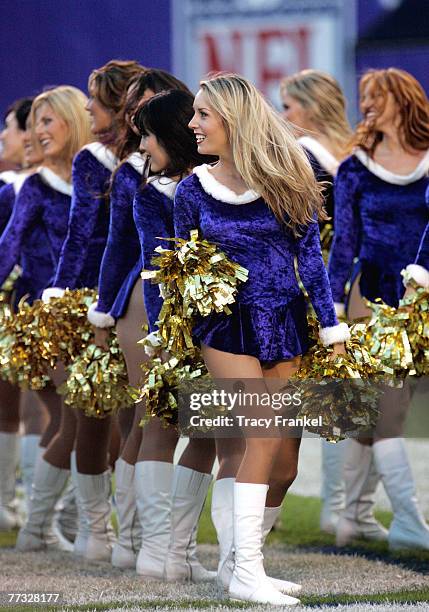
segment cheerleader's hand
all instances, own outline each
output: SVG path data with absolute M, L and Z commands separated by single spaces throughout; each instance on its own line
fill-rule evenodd
M 336 343 L 332 345 L 333 350 L 331 354 L 330 355 L 330 360 L 334 360 L 337 355 L 345 355 L 346 353 L 345 344 L 343 343 Z
M 161 337 L 158 331 L 154 331 L 147 335 L 142 341 L 144 348 L 146 354 L 151 358 L 157 356 L 162 350 L 163 346 L 163 342 Z
M 108 328 L 104 328 L 94 327 L 94 342 L 98 347 L 103 349 L 107 351 L 109 347 L 108 346 L 108 339 L 110 331 Z

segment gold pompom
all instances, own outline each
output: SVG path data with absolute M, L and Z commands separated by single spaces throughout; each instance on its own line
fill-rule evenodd
M 429 375 L 429 291 L 422 287 L 416 286 L 414 293 L 401 300 L 399 306 L 399 310 L 404 310 L 408 313 L 407 328 L 407 333 L 413 359 L 415 372 L 417 376 Z
M 65 403 L 82 411 L 89 417 L 103 418 L 117 413 L 119 409 L 127 407 L 133 403 L 134 397 L 132 390 L 128 383 L 128 379 L 125 362 L 117 340 L 113 334 L 108 341 L 110 347 L 107 351 L 93 344 L 87 345 L 78 357 L 68 367 L 68 379 L 58 390 L 64 397 Z
M 180 360 L 194 350 L 192 339 L 192 328 L 195 315 L 206 316 L 214 312 L 230 314 L 229 305 L 234 303 L 239 283 L 247 281 L 248 271 L 244 268 L 231 260 L 213 244 L 205 240 L 198 240 L 198 230 L 192 230 L 188 241 L 181 239 L 167 239 L 175 242 L 176 250 L 170 250 L 157 247 L 158 255 L 153 258 L 152 262 L 158 269 L 153 271 L 146 270 L 142 272 L 142 278 L 161 285 L 164 297 L 164 301 L 157 323 L 166 350 Z
M 299 391 L 301 402 L 297 417 L 306 417 L 310 419 L 322 418 L 322 426 L 317 425 L 307 429 L 333 442 L 343 439 L 348 435 L 370 430 L 376 423 L 378 415 L 378 402 L 382 391 L 377 385 L 384 379 L 378 361 L 373 357 L 364 342 L 366 329 L 365 324 L 354 324 L 350 328 L 351 340 L 345 343 L 346 354 L 332 357 L 333 347 L 325 347 L 317 342 L 303 358 L 299 370 L 289 381 Z M 310 319 L 311 329 L 310 334 L 316 341 L 317 333 L 316 320 Z

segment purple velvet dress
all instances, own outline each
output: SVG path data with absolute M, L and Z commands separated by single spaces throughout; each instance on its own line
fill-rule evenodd
M 328 270 L 335 302 L 343 304 L 345 297 L 345 287 L 348 280 L 353 281 L 357 273 L 361 271 L 360 290 L 362 296 L 372 301 L 379 297 L 388 304 L 396 307 L 404 292 L 401 270 L 414 262 L 428 268 L 429 254 L 423 243 L 419 250 L 429 219 L 429 210 L 425 202 L 425 194 L 428 184 L 429 154 L 425 157 L 413 173 L 407 176 L 393 174 L 374 162 L 362 150 L 358 150 L 340 165 L 335 184 L 335 230 Z M 354 265 L 354 257 L 359 259 L 358 266 Z
M 143 269 L 154 269 L 151 259 L 155 254 L 155 248 L 160 245 L 166 248 L 171 248 L 171 244 L 158 238 L 169 238 L 174 236 L 173 208 L 173 199 L 177 183 L 165 177 L 152 179 L 142 190 L 137 191 L 134 200 L 134 220 L 139 236 Z M 162 299 L 159 292 L 159 287 L 145 279 L 143 286 L 144 302 L 149 324 L 149 332 L 157 331 L 156 323 L 162 304 Z
M 56 275 L 53 283 L 55 287 L 65 289 L 74 289 L 84 287 L 93 288 L 97 286 L 100 267 L 107 239 L 109 222 L 109 208 L 106 195 L 108 191 L 110 178 L 117 161 L 114 155 L 102 143 L 91 143 L 83 148 L 74 158 L 72 171 L 73 193 L 67 236 L 62 249 Z
M 215 244 L 233 260 L 249 270 L 248 281 L 241 285 L 231 315 L 217 314 L 199 318 L 194 328 L 194 335 L 200 342 L 225 352 L 256 356 L 262 363 L 286 360 L 305 353 L 309 345 L 305 299 L 299 287 L 294 268 L 294 259 L 297 258 L 299 274 L 311 300 L 322 328 L 330 328 L 337 331 L 339 327 L 321 251 L 318 223 L 314 222 L 302 230 L 302 237 L 296 239 L 286 225 L 281 225 L 261 197 L 251 191 L 238 196 L 217 181 L 205 165 L 194 169 L 194 174 L 180 183 L 176 193 L 174 211 L 176 236 L 188 239 L 191 229 L 198 229 L 201 237 Z M 337 337 L 334 342 L 346 339 Z
M 115 172 L 110 195 L 110 221 L 108 238 L 101 265 L 98 290 L 99 296 L 95 312 L 108 313 L 116 319 L 122 317 L 126 311 L 131 293 L 136 281 L 139 277 L 142 267 L 139 237 L 135 225 L 133 217 L 133 202 L 135 194 L 138 190 L 142 180 L 142 173 L 144 165 L 144 158 L 140 153 L 135 153 Z
M 41 168 L 38 172 L 28 177 L 23 184 L 16 199 L 10 219 L 0 239 L 0 284 L 3 283 L 12 270 L 15 264 L 19 263 L 24 270 L 16 286 L 18 298 L 28 293 L 30 303 L 41 296 L 41 292 L 52 282 L 62 245 L 66 235 L 71 201 L 71 186 L 47 168 Z
M 0 188 L 0 234 L 3 233 L 12 212 L 13 207 L 15 200 L 15 192 L 14 185 L 11 183 L 7 184 L 3 184 Z

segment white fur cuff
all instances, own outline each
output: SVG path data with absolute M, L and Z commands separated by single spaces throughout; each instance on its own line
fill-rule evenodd
M 406 268 L 406 270 L 411 277 L 416 283 L 425 288 L 429 288 L 429 271 L 421 265 L 415 264 L 409 264 Z
M 343 303 L 339 303 L 335 302 L 334 305 L 336 314 L 338 318 L 343 317 L 345 317 L 346 312 L 345 311 L 345 304 Z
M 320 329 L 319 334 L 320 339 L 325 347 L 337 343 L 345 342 L 350 340 L 350 333 L 348 325 L 343 322 L 335 326 Z
M 115 320 L 109 313 L 105 313 L 97 310 L 98 302 L 94 302 L 89 308 L 87 317 L 90 323 L 96 327 L 101 328 L 107 328 L 111 327 L 115 325 Z
M 59 298 L 63 296 L 65 291 L 64 289 L 56 287 L 51 287 L 45 289 L 42 294 L 42 298 L 41 298 L 44 303 L 48 303 L 49 302 L 51 298 Z

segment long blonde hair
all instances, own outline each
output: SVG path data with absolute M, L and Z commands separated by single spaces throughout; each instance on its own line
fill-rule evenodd
M 313 221 L 316 214 L 322 219 L 327 218 L 323 208 L 322 188 L 318 184 L 306 155 L 285 122 L 269 104 L 253 84 L 237 74 L 218 74 L 200 82 L 200 86 L 207 97 L 212 108 L 221 116 L 231 144 L 234 163 L 239 173 L 249 188 L 260 194 L 280 222 L 288 225 L 298 235 L 299 226 L 307 225 Z
M 89 114 L 85 109 L 88 99 L 82 91 L 77 88 L 72 86 L 63 85 L 45 91 L 38 95 L 33 102 L 31 112 L 31 122 L 34 130 L 35 123 L 35 115 L 38 109 L 42 104 L 47 103 L 58 117 L 66 123 L 69 132 L 69 136 L 66 155 L 71 161 L 74 156 L 82 147 L 93 139 L 90 127 Z
M 325 135 L 333 144 L 340 157 L 345 157 L 350 150 L 350 140 L 352 136 L 352 131 L 346 115 L 346 99 L 336 79 L 330 75 L 321 71 L 310 69 L 306 69 L 285 78 L 281 82 L 281 92 L 286 93 L 299 102 L 308 113 L 309 118 L 317 128 L 321 134 Z

